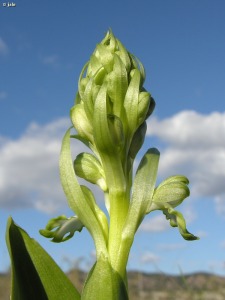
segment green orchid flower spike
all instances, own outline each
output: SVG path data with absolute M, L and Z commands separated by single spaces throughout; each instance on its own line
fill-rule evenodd
M 96 300 L 109 300 L 128 299 L 128 292 L 126 268 L 131 247 L 136 233 L 145 216 L 155 210 L 161 210 L 169 221 L 172 227 L 177 227 L 185 240 L 194 240 L 198 238 L 187 231 L 184 218 L 180 212 L 173 210 L 189 196 L 188 179 L 183 176 L 171 176 L 156 187 L 157 173 L 160 153 L 156 148 L 150 148 L 144 155 L 139 165 L 135 176 L 133 176 L 133 164 L 136 156 L 143 144 L 147 128 L 146 121 L 153 111 L 155 106 L 155 102 L 150 93 L 144 89 L 145 73 L 144 67 L 136 57 L 126 50 L 122 43 L 109 31 L 101 42 L 97 46 L 81 73 L 78 83 L 78 91 L 76 96 L 75 103 L 70 112 L 72 126 L 66 133 L 63 140 L 60 158 L 60 170 L 61 182 L 70 207 L 75 215 L 68 219 L 63 216 L 51 220 L 41 234 L 55 242 L 65 241 L 72 237 L 76 231 L 81 231 L 84 227 L 88 230 L 94 241 L 96 250 L 96 262 L 90 272 L 81 295 L 81 299 Z M 99 186 L 104 196 L 107 215 L 99 208 L 92 192 L 88 187 L 80 185 L 77 176 Z M 70 145 L 71 138 L 81 142 L 90 149 L 92 153 L 81 153 L 73 160 L 71 156 Z M 73 127 L 76 134 L 70 132 Z

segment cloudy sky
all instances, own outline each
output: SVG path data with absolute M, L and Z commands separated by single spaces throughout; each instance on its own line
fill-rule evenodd
M 17 0 L 14 7 L 3 6 L 5 2 L 1 0 L 0 5 L 0 215 L 0 271 L 8 270 L 9 260 L 4 238 L 7 219 L 9 215 L 47 250 L 64 270 L 79 263 L 81 267 L 88 268 L 93 261 L 94 245 L 85 230 L 66 243 L 54 244 L 39 235 L 38 230 L 44 227 L 49 219 L 61 214 L 74 215 L 69 209 L 60 185 L 58 171 L 58 161 L 61 142 L 64 133 L 70 124 L 69 111 L 74 101 L 80 71 L 94 49 L 109 28 L 122 41 L 129 51 L 135 54 L 144 64 L 147 76 L 145 86 L 155 98 L 157 105 L 153 116 L 149 119 L 147 137 L 140 155 L 144 153 L 148 147 L 157 146 L 161 153 L 159 172 L 159 181 L 170 175 L 185 174 L 190 180 L 191 196 L 179 207 L 185 217 L 189 231 L 199 236 L 201 240 L 193 242 L 184 241 L 175 228 L 171 228 L 161 212 L 154 212 L 147 217 L 138 232 L 131 254 L 128 267 L 149 272 L 161 272 L 177 274 L 185 272 L 205 271 L 225 275 L 225 111 L 224 107 L 225 101 L 225 2 L 221 0 L 177 1 L 127 0 L 110 2 L 85 0 L 81 1 L 35 1 Z M 74 154 L 83 151 L 81 145 L 74 144 Z M 101 193 L 95 191 L 101 205 L 103 205 Z

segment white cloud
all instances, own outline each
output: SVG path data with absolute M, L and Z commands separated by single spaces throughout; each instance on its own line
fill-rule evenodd
M 141 256 L 140 260 L 142 264 L 155 264 L 159 262 L 160 261 L 160 257 L 157 255 L 151 252 L 146 252 Z
M 146 232 L 162 232 L 167 231 L 167 230 L 172 228 L 170 225 L 170 221 L 166 219 L 166 216 L 160 211 L 158 211 L 159 214 L 155 216 L 150 217 L 144 220 L 142 224 L 140 226 L 140 230 Z M 181 212 L 184 218 L 187 225 L 187 226 L 195 220 L 196 216 L 195 212 L 194 211 L 190 205 L 186 205 L 185 207 L 178 207 L 177 210 Z
M 8 46 L 7 45 L 1 37 L 0 38 L 0 55 L 4 55 L 8 54 L 9 50 Z
M 160 244 L 156 247 L 160 250 L 167 251 L 173 251 L 185 248 L 186 246 L 186 244 L 182 243 L 184 244 L 179 243 L 176 243 L 172 244 Z
M 59 177 L 58 163 L 62 137 L 70 124 L 68 118 L 63 118 L 43 126 L 33 123 L 28 128 L 26 132 L 21 137 L 16 140 L 12 140 L 4 138 L 0 138 L 0 207 L 9 209 L 16 208 L 23 208 L 32 207 L 47 212 L 56 212 L 61 206 L 66 205 L 66 200 L 61 187 Z
M 150 232 L 161 232 L 166 230 L 170 228 L 169 222 L 170 221 L 166 220 L 165 214 L 164 216 L 162 212 L 161 214 L 148 219 L 144 221 L 143 222 L 140 226 L 140 230 Z
M 165 143 L 165 147 L 161 152 L 161 157 L 160 161 L 159 174 L 164 177 L 174 174 L 185 174 L 190 179 L 192 195 L 198 197 L 211 197 L 215 200 L 217 212 L 225 213 L 225 113 L 213 112 L 211 114 L 205 115 L 192 111 L 183 111 L 171 117 L 163 120 L 152 118 L 148 123 L 148 136 L 155 136 Z

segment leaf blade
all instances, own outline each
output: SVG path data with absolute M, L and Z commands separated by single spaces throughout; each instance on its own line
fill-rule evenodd
M 12 218 L 9 218 L 7 225 L 6 236 L 6 240 L 12 263 L 12 282 L 11 299 L 13 300 L 40 299 L 45 300 L 49 299 L 56 300 L 60 298 L 63 299 L 80 300 L 80 295 L 73 285 L 64 273 L 44 249 L 21 228 L 15 224 Z

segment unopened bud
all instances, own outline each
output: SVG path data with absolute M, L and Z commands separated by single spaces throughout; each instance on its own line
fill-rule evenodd
M 98 159 L 93 155 L 89 153 L 80 153 L 76 158 L 74 162 L 74 167 L 76 175 L 94 184 L 98 184 L 103 191 L 107 191 L 107 186 L 104 177 L 104 172 Z

